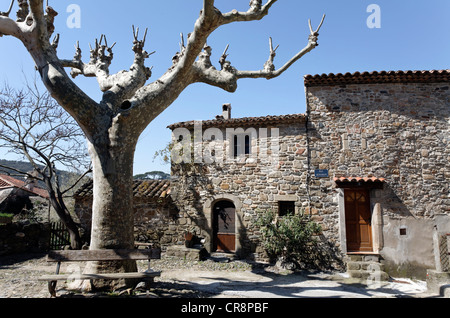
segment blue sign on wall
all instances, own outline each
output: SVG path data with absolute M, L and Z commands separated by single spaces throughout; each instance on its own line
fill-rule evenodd
M 329 176 L 329 170 L 319 169 L 321 170 L 315 170 L 315 177 L 318 178 L 328 178 Z

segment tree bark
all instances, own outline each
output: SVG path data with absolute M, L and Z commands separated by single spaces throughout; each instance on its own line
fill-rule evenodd
M 134 243 L 133 228 L 134 222 L 133 203 L 133 162 L 135 150 L 133 145 L 123 146 L 116 149 L 101 149 L 90 144 L 90 152 L 93 163 L 93 180 L 94 184 L 93 195 L 93 203 L 92 234 L 90 247 L 95 250 L 104 249 L 126 249 L 133 248 Z
M 133 198 L 133 165 L 136 143 L 132 137 L 124 137 L 121 133 L 120 129 L 113 124 L 111 128 L 104 132 L 105 136 L 98 139 L 93 143 L 89 143 L 89 150 L 93 167 L 93 180 L 94 186 L 93 190 L 92 223 L 90 250 L 114 249 L 134 249 L 134 221 Z M 137 272 L 137 265 L 135 261 L 127 261 L 123 262 L 89 262 L 84 273 L 121 272 Z M 83 287 L 84 290 L 110 288 L 112 283 L 114 288 L 126 286 L 130 286 L 135 282 L 123 281 L 110 282 L 100 281 L 86 282 Z M 122 140 L 118 143 L 114 143 L 114 140 Z M 97 141 L 104 140 L 107 144 Z
M 61 198 L 58 198 L 51 184 L 46 186 L 49 193 L 50 203 L 54 209 L 60 219 L 64 224 L 69 232 L 71 245 L 71 250 L 81 250 L 82 246 L 82 240 L 80 235 L 78 226 L 70 216 L 68 211 L 64 203 Z M 48 180 L 49 184 L 52 181 Z

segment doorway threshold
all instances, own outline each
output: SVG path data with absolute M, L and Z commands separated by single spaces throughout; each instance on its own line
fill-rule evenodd
M 216 262 L 228 263 L 229 262 L 237 259 L 237 257 L 235 253 L 231 252 L 223 252 L 217 251 L 211 253 L 209 259 L 210 259 Z
M 345 254 L 350 255 L 380 255 L 380 253 L 371 251 L 366 251 L 368 252 L 362 251 L 356 251 L 352 252 L 348 252 Z

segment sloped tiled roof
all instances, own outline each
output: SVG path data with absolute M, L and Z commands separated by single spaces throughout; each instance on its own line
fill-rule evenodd
M 234 128 L 254 126 L 258 127 L 263 126 L 278 124 L 300 123 L 304 123 L 306 120 L 306 114 L 293 114 L 291 115 L 270 116 L 260 117 L 250 117 L 227 119 L 220 118 L 212 120 L 202 121 L 202 128 L 218 127 Z M 167 127 L 172 130 L 178 128 L 193 128 L 196 121 L 189 121 L 187 122 L 182 122 L 173 124 Z
M 9 176 L 0 174 L 0 189 L 4 189 L 13 187 L 21 189 L 30 193 L 41 197 L 47 199 L 49 198 L 48 191 L 35 186 L 35 187 L 31 190 L 26 187 L 27 183 L 21 180 L 19 180 Z
M 162 198 L 166 198 L 170 193 L 170 180 L 135 180 L 133 187 L 133 196 L 140 198 L 151 198 L 155 199 Z M 92 197 L 93 193 L 93 181 L 91 180 L 86 183 L 75 193 L 74 197 Z
M 334 74 L 310 75 L 305 76 L 305 87 L 324 86 L 331 86 L 357 84 L 372 84 L 395 83 L 439 83 L 443 82 L 450 83 L 450 70 L 430 70 L 428 71 L 402 71 L 360 72 L 341 74 L 342 73 Z

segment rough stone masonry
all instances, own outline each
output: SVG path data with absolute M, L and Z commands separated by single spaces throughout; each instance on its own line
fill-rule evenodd
M 201 123 L 202 134 L 213 128 L 223 139 L 212 138 L 203 140 L 203 149 L 218 151 L 232 157 L 233 139 L 229 132 L 251 135 L 251 145 L 245 154 L 235 159 L 210 163 L 173 165 L 173 195 L 180 208 L 180 215 L 197 228 L 197 234 L 204 237 L 207 250 L 214 250 L 214 205 L 221 201 L 231 201 L 236 208 L 236 252 L 260 258 L 264 253 L 259 247 L 260 231 L 254 224 L 258 214 L 267 209 L 278 211 L 281 202 L 293 202 L 297 213 L 304 211 L 313 215 L 314 220 L 322 225 L 324 239 L 343 256 L 348 252 L 347 244 L 344 195 L 349 187 L 368 189 L 370 196 L 370 220 L 366 220 L 370 227 L 371 253 L 380 254 L 389 271 L 398 274 L 423 276 L 428 268 L 434 268 L 433 231 L 450 232 L 449 164 L 450 152 L 449 148 L 450 82 L 449 71 L 383 72 L 309 76 L 305 78 L 307 105 L 307 114 L 247 118 L 233 118 L 224 115 Z M 277 165 L 253 155 L 271 146 L 273 129 L 277 129 Z M 169 126 L 174 132 L 178 129 L 194 130 L 195 122 L 185 122 Z M 261 134 L 261 128 L 266 128 L 266 133 Z

